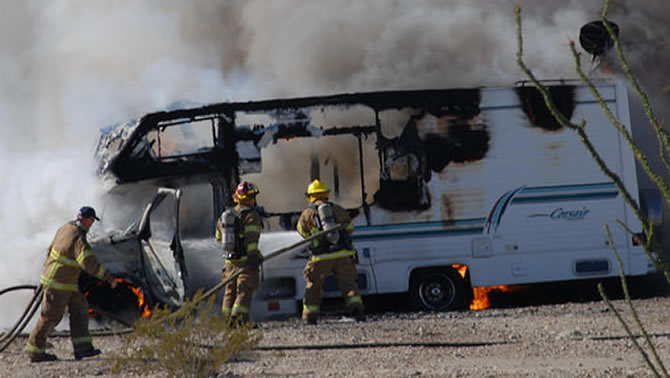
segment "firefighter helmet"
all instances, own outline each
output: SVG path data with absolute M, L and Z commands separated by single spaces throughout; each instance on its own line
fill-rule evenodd
M 258 188 L 253 184 L 246 181 L 242 181 L 236 188 L 232 198 L 237 202 L 249 200 L 254 198 L 260 192 Z
M 316 178 L 308 187 L 307 190 L 306 195 L 309 196 L 317 194 L 325 193 L 329 193 L 329 191 L 326 185 Z

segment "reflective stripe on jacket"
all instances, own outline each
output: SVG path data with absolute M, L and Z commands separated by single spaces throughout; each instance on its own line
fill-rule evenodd
M 316 218 L 318 215 L 314 206 L 309 206 L 302 212 L 297 224 L 297 232 L 304 238 L 314 235 L 320 232 Z M 347 235 L 353 234 L 354 229 L 353 221 L 345 209 L 336 204 L 332 203 L 335 220 L 338 224 L 345 224 L 344 233 Z M 355 251 L 347 248 L 311 256 L 310 260 L 314 261 L 325 260 L 354 256 Z M 311 243 L 311 250 L 318 250 L 323 241 L 322 238 L 316 238 Z M 323 201 L 316 201 L 315 205 L 320 205 Z
M 51 245 L 44 264 L 44 268 L 40 281 L 43 285 L 51 287 L 58 290 L 77 291 L 80 272 L 83 270 L 101 280 L 108 280 L 112 278 L 107 271 L 97 260 L 86 240 L 86 231 L 74 221 L 67 223 L 58 230 Z
M 238 236 L 241 241 L 241 252 L 246 254 L 234 259 L 227 259 L 228 262 L 241 262 L 246 261 L 249 254 L 256 253 L 260 253 L 258 246 L 258 243 L 262 227 L 262 222 L 259 214 L 255 209 L 237 204 L 234 210 L 239 216 L 240 233 Z M 221 224 L 221 217 L 218 218 L 215 236 L 218 242 L 221 242 L 223 234 L 223 228 Z

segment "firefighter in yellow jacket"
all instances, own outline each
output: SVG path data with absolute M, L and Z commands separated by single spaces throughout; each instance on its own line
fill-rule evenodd
M 233 199 L 237 206 L 227 209 L 222 213 L 217 222 L 216 233 L 217 242 L 223 246 L 225 262 L 221 279 L 226 280 L 239 272 L 239 275 L 225 286 L 222 308 L 223 315 L 228 315 L 242 322 L 248 322 L 253 292 L 259 285 L 259 267 L 262 262 L 263 258 L 258 248 L 258 243 L 262 226 L 261 218 L 256 209 L 256 196 L 260 191 L 252 184 L 243 180 L 236 188 Z
M 345 228 L 334 231 L 314 240 L 308 249 L 311 255 L 303 273 L 306 281 L 306 287 L 303 300 L 302 320 L 308 324 L 316 324 L 320 314 L 323 284 L 330 273 L 334 274 L 347 306 L 353 316 L 359 321 L 365 320 L 363 304 L 356 281 L 357 275 L 355 263 L 355 253 L 349 237 L 354 228 L 352 219 L 343 207 L 328 201 L 329 191 L 325 184 L 316 179 L 309 186 L 305 194 L 310 204 L 302 213 L 297 224 L 297 232 L 304 238 L 343 224 Z
M 57 360 L 57 356 L 45 352 L 49 332 L 59 323 L 63 316 L 66 308 L 69 309 L 71 340 L 73 345 L 75 360 L 100 354 L 100 350 L 93 347 L 92 340 L 88 328 L 88 304 L 85 296 L 79 291 L 78 284 L 79 275 L 83 270 L 101 280 L 106 281 L 114 288 L 117 282 L 96 259 L 86 239 L 86 234 L 95 220 L 99 220 L 93 208 L 85 206 L 80 209 L 76 220 L 67 223 L 58 230 L 48 250 L 40 281 L 44 288 L 40 318 L 30 335 L 25 349 L 32 362 L 52 361 Z

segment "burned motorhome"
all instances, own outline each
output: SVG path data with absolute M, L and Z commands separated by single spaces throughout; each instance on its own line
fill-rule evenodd
M 99 175 L 115 188 L 149 185 L 181 189 L 188 196 L 190 186 L 199 185 L 198 199 L 182 207 L 182 212 L 199 213 L 181 226 L 198 237 L 212 233 L 216 218 L 231 201 L 232 190 L 240 180 L 252 181 L 260 187 L 265 227 L 260 241 L 272 249 L 274 238 L 298 239 L 295 229 L 298 214 L 305 205 L 304 190 L 312 179 L 319 178 L 331 188 L 331 196 L 354 216 L 355 231 L 353 238 L 358 254 L 359 287 L 364 295 L 407 292 L 417 309 L 442 310 L 466 307 L 472 287 L 582 279 L 617 275 L 618 271 L 601 226 L 619 219 L 632 230 L 641 230 L 614 183 L 600 171 L 574 133 L 555 122 L 537 89 L 521 84 L 508 88 L 489 88 L 393 91 L 218 104 L 148 114 L 139 119 L 104 129 L 98 144 Z M 560 111 L 568 117 L 586 121 L 594 144 L 631 193 L 639 195 L 634 159 L 587 89 L 570 82 L 547 83 Z M 256 318 L 294 312 L 304 290 L 302 271 L 304 254 L 299 251 L 264 266 L 265 279 L 255 299 Z M 652 269 L 641 249 L 624 230 L 613 230 L 617 249 L 624 257 L 624 274 L 645 275 Z M 616 83 L 602 82 L 598 87 L 619 121 L 631 129 L 626 89 Z M 337 293 L 335 280 L 326 282 L 326 295 Z M 191 251 L 184 240 L 183 258 L 188 262 Z
M 366 207 L 372 202 L 361 200 L 373 189 L 370 200 L 390 210 L 422 210 L 430 207 L 425 185 L 432 173 L 439 173 L 447 164 L 478 160 L 484 157 L 488 148 L 488 135 L 485 123 L 480 116 L 480 90 L 439 90 L 387 92 L 240 103 L 225 103 L 190 109 L 153 113 L 136 120 L 103 131 L 97 150 L 102 176 L 119 184 L 153 179 L 157 182 L 178 182 L 203 180 L 212 183 L 223 204 L 227 202 L 232 187 L 243 175 L 263 173 L 261 150 L 273 145 L 282 153 L 295 147 L 305 149 L 310 143 L 318 143 L 302 156 L 286 163 L 294 167 L 298 160 L 309 162 L 309 169 L 300 186 L 311 177 L 319 176 L 321 165 L 331 165 L 335 191 L 354 182 L 340 182 L 348 172 L 351 180 L 358 180 L 359 193 L 355 193 L 361 206 Z M 378 155 L 380 168 L 374 174 L 374 188 L 365 188 L 367 162 L 362 159 L 348 161 L 337 158 L 338 149 L 341 155 L 372 153 Z M 339 175 L 338 168 L 352 163 L 358 165 Z M 331 156 L 320 153 L 326 144 Z M 299 142 L 300 137 L 311 140 Z

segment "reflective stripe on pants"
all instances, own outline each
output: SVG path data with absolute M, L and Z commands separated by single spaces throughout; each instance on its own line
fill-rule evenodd
M 351 257 L 346 257 L 328 260 L 309 261 L 306 265 L 303 273 L 306 283 L 306 287 L 303 302 L 303 313 L 302 318 L 307 320 L 309 314 L 315 313 L 310 309 L 319 309 L 322 298 L 323 285 L 326 279 L 331 272 L 334 274 L 341 292 L 350 310 L 357 308 L 363 311 L 363 303 L 360 297 L 360 293 L 356 281 L 357 273 L 354 261 Z

